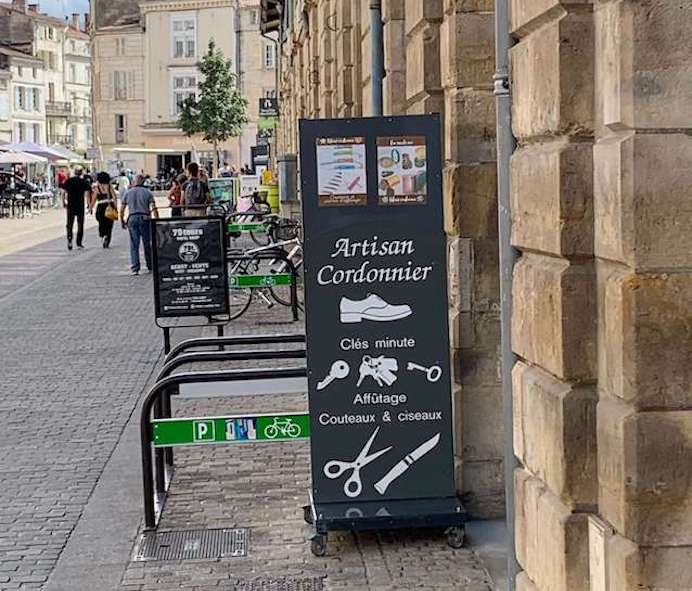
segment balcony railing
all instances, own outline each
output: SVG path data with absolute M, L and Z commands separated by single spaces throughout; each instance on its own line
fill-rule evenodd
M 71 103 L 67 102 L 55 101 L 46 101 L 46 115 L 51 116 L 55 116 L 66 117 L 70 115 L 72 111 L 72 107 Z
M 69 148 L 74 145 L 73 135 L 49 135 L 49 143 L 54 144 L 59 144 Z

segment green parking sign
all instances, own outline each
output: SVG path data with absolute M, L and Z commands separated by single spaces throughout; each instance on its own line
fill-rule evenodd
M 193 442 L 198 443 L 211 442 L 215 441 L 215 424 L 213 420 L 197 420 L 192 422 Z
M 310 437 L 310 422 L 308 413 L 277 413 L 269 415 L 230 415 L 217 417 L 156 419 L 152 423 L 153 431 L 152 436 L 154 447 L 160 447 L 209 444 L 245 443 L 257 441 L 272 442 L 306 439 Z

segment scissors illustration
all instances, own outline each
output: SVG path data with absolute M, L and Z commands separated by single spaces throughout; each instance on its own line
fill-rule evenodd
M 360 476 L 360 469 L 392 449 L 392 445 L 386 448 L 369 455 L 368 454 L 371 446 L 379 431 L 380 427 L 378 425 L 355 460 L 351 462 L 347 462 L 336 460 L 332 460 L 326 463 L 323 470 L 325 475 L 331 479 L 336 479 L 340 477 L 347 471 L 352 469 L 353 473 L 344 484 L 344 493 L 351 498 L 358 497 L 362 491 L 362 484 Z

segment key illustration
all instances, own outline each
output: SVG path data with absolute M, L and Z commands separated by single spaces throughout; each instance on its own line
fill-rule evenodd
M 336 379 L 344 379 L 350 374 L 350 367 L 346 361 L 342 360 L 338 360 L 333 363 L 327 376 L 317 384 L 317 390 L 319 391 L 324 389 Z
M 369 376 L 373 378 L 380 388 L 385 384 L 390 387 L 397 379 L 397 375 L 394 372 L 398 371 L 398 361 L 394 358 L 388 358 L 384 356 L 374 357 L 364 355 L 359 370 L 359 379 L 356 386 L 359 387 L 365 378 Z
M 412 362 L 408 362 L 407 367 L 407 371 L 420 371 L 426 374 L 427 380 L 432 383 L 437 382 L 441 378 L 442 374 L 442 370 L 440 366 L 434 365 L 430 367 L 425 367 L 416 363 Z

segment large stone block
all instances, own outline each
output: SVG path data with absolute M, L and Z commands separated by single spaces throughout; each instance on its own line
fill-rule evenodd
M 502 392 L 500 384 L 494 387 L 464 385 L 462 391 L 461 401 L 462 439 L 461 456 L 466 461 L 500 460 L 504 453 L 504 434 Z
M 573 135 L 588 136 L 593 135 L 593 19 L 590 13 L 568 14 L 556 21 L 552 21 L 535 31 L 512 48 L 510 53 L 514 102 L 512 108 L 514 133 L 520 141 L 537 136 Z
M 458 234 L 467 238 L 480 239 L 497 236 L 497 198 L 496 167 L 494 163 L 480 163 L 451 165 L 444 168 L 443 199 L 445 218 L 445 231 L 449 234 Z
M 495 99 L 493 93 L 489 90 L 447 88 L 445 92 L 445 130 L 444 137 L 445 147 L 444 154 L 446 159 L 469 164 L 474 163 L 494 162 L 496 158 L 495 125 Z
M 505 513 L 504 478 L 502 458 L 488 460 L 472 461 L 463 461 L 461 478 L 459 490 L 462 494 L 468 497 L 465 507 L 474 518 L 485 519 L 497 519 L 503 517 Z
M 606 591 L 640 591 L 644 590 L 661 591 L 689 591 L 692 587 L 692 548 L 688 546 L 684 547 L 642 547 L 617 534 L 608 539 L 606 547 Z
M 591 261 L 572 264 L 566 260 L 525 253 L 516 264 L 514 273 L 513 300 L 512 339 L 514 351 L 528 361 L 541 366 L 560 379 L 571 381 L 594 381 L 596 372 L 596 300 L 595 275 Z
M 593 254 L 593 159 L 591 142 L 569 142 L 565 138 L 543 143 L 528 145 L 517 150 L 511 159 L 512 241 L 519 248 L 546 252 L 560 256 L 587 256 Z
M 635 129 L 692 128 L 692 61 L 692 4 L 688 2 L 671 2 L 667 0 L 652 0 L 646 3 L 634 2 L 605 2 L 596 4 L 595 14 L 596 32 L 598 121 L 614 130 L 624 127 Z
M 692 454 L 692 411 L 637 412 L 630 406 L 616 399 L 602 397 L 598 407 L 598 453 L 599 511 L 618 531 L 638 544 L 650 546 L 692 546 L 692 473 L 690 469 Z
M 629 273 L 620 266 L 600 262 L 598 266 L 599 300 L 599 382 L 602 389 L 630 403 L 639 409 L 689 409 L 692 404 L 692 273 L 650 275 Z
M 689 244 L 692 233 L 692 200 L 689 195 L 692 184 L 692 137 L 686 134 L 632 134 L 598 141 L 594 149 L 594 182 L 595 250 L 597 256 L 626 263 L 638 271 L 692 268 L 692 249 Z
M 511 21 L 510 26 L 513 33 L 518 36 L 522 37 L 546 23 L 561 18 L 566 14 L 568 10 L 577 8 L 580 5 L 591 5 L 594 0 L 510 0 L 510 13 Z
M 406 32 L 409 33 L 418 27 L 423 27 L 426 23 L 433 22 L 439 23 L 442 19 L 443 13 L 442 0 L 426 0 L 422 2 L 419 0 L 406 0 L 405 5 L 405 12 Z
M 559 496 L 567 506 L 583 510 L 591 510 L 597 502 L 596 406 L 597 398 L 594 386 L 579 387 L 559 381 L 536 367 L 531 367 L 519 361 L 513 370 L 514 414 L 514 452 L 526 468 L 545 482 L 553 493 Z
M 587 514 L 574 514 L 562 503 L 558 497 L 550 492 L 544 483 L 526 471 L 520 469 L 515 471 L 516 550 L 518 560 L 528 577 L 535 582 L 535 586 L 542 591 L 568 591 L 587 590 L 589 582 L 588 543 L 588 531 Z
M 414 33 L 407 36 L 406 49 L 406 80 L 407 84 L 406 95 L 409 101 L 416 100 L 425 95 L 442 91 L 440 67 L 440 43 L 439 26 L 435 24 L 426 24 Z
M 385 23 L 395 20 L 403 20 L 405 17 L 405 0 L 383 0 L 382 5 L 382 18 Z M 342 4 L 349 4 L 349 2 L 345 2 Z
M 473 348 L 463 348 L 459 350 L 459 365 L 457 369 L 457 378 L 460 383 L 466 386 L 473 387 L 489 386 L 495 388 L 499 387 L 501 382 L 500 371 L 500 318 L 498 313 L 488 313 L 476 312 L 472 315 L 474 335 Z
M 446 87 L 471 87 L 492 89 L 494 68 L 494 17 L 492 13 L 461 12 L 454 12 L 446 16 L 440 28 L 441 43 L 440 48 L 440 58 L 442 70 L 442 84 Z
M 444 118 L 444 97 L 441 91 L 436 91 L 432 94 L 421 94 L 407 101 L 406 114 L 419 114 L 440 113 Z M 370 92 L 369 86 L 366 92 Z
M 443 10 L 445 14 L 456 12 L 481 12 L 490 13 L 494 11 L 494 0 L 443 0 Z

